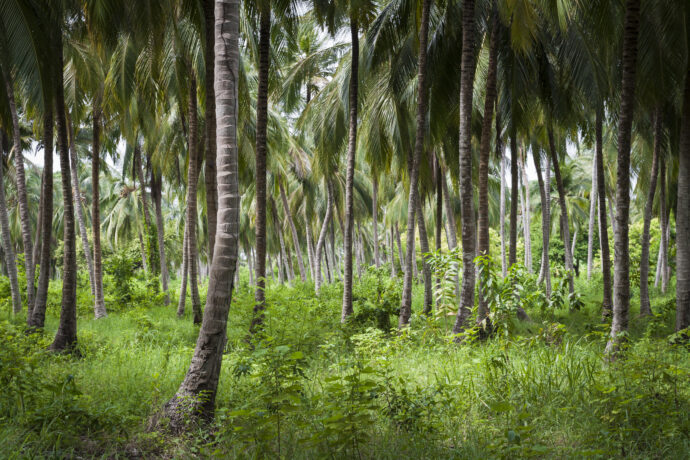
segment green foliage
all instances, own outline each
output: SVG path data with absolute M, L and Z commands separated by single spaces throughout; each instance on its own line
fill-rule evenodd
M 359 326 L 375 326 L 384 331 L 390 331 L 390 315 L 399 313 L 401 298 L 401 284 L 399 279 L 391 278 L 388 268 L 383 267 L 378 269 L 374 266 L 370 266 L 353 288 L 353 303 L 355 311 L 351 322 Z

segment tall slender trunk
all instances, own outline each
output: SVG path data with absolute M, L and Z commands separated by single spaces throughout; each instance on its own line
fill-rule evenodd
M 94 269 L 90 244 L 88 238 L 82 204 L 78 173 L 78 165 L 76 148 L 75 143 L 75 139 L 76 134 L 73 129 L 70 116 L 66 114 L 67 129 L 69 137 L 70 165 L 70 170 L 72 185 L 72 192 L 79 230 L 88 272 L 91 294 L 95 296 L 95 290 Z
M 434 155 L 435 171 L 436 200 L 435 219 L 435 249 L 438 254 L 441 254 L 442 243 L 443 211 L 443 189 L 441 177 L 442 172 L 439 160 L 437 155 Z M 435 285 L 436 291 L 439 292 L 441 281 L 440 277 L 437 277 Z
M 389 232 L 390 236 L 389 237 L 390 245 L 389 258 L 391 266 L 391 276 L 395 278 L 397 275 L 397 269 L 395 263 L 395 248 L 394 231 L 392 225 Z
M 419 230 L 420 249 L 422 254 L 422 273 L 424 281 L 424 297 L 423 314 L 428 315 L 431 313 L 433 305 L 432 284 L 432 279 L 430 266 L 428 262 L 428 256 L 426 256 L 430 251 L 426 226 L 424 218 L 422 202 L 420 195 L 418 193 L 417 198 L 417 208 L 415 213 Z
M 237 115 L 237 83 L 239 56 L 238 44 L 239 28 L 239 2 L 235 0 L 216 0 L 216 22 L 215 31 L 216 41 L 215 90 L 217 97 L 216 116 L 219 121 L 217 130 L 218 162 L 217 184 L 219 193 L 218 222 L 210 274 L 207 298 L 203 321 L 189 369 L 175 396 L 166 404 L 165 411 L 170 418 L 172 428 L 182 429 L 189 426 L 186 422 L 191 415 L 212 418 L 226 338 L 227 319 L 232 297 L 234 273 L 238 256 L 239 218 L 240 197 L 238 179 L 238 163 L 236 129 Z
M 358 277 L 358 279 L 361 279 L 362 271 L 362 253 L 361 248 L 362 242 L 361 229 L 358 221 L 357 223 L 357 231 L 354 236 L 353 244 L 354 256 L 356 264 L 356 268 Z
M 651 314 L 651 308 L 649 296 L 649 282 L 650 232 L 650 228 L 658 175 L 658 167 L 661 144 L 661 131 L 662 127 L 661 112 L 659 108 L 657 108 L 654 115 L 654 139 L 652 165 L 650 181 L 647 199 L 644 210 L 643 231 L 641 245 L 640 276 L 640 316 L 646 316 Z
M 44 116 L 44 161 L 42 191 L 41 214 L 45 217 L 41 218 L 41 228 L 40 232 L 44 238 L 41 248 L 39 265 L 40 270 L 35 301 L 31 314 L 27 319 L 28 328 L 44 328 L 47 297 L 50 278 L 52 226 L 53 220 L 53 142 L 54 120 L 52 107 L 47 107 Z M 13 270 L 16 277 L 16 268 L 13 262 L 13 267 L 8 266 L 8 270 Z M 11 288 L 12 281 L 10 272 Z M 4 197 L 2 201 L 4 205 Z
M 593 252 L 594 234 L 597 206 L 597 178 L 596 159 L 593 159 L 592 166 L 591 193 L 590 191 L 590 208 L 588 224 L 588 238 L 587 273 L 587 281 L 591 280 L 591 276 L 593 268 Z
M 292 284 L 292 279 L 291 272 L 289 268 L 287 254 L 286 246 L 283 233 L 282 222 L 279 218 L 277 211 L 277 205 L 274 200 L 272 196 L 269 199 L 273 222 L 275 230 L 278 235 L 280 244 L 280 255 L 285 269 L 285 273 L 288 281 Z
M 475 266 L 474 261 L 476 244 L 475 239 L 475 230 L 473 202 L 472 170 L 471 131 L 471 121 L 474 77 L 476 66 L 474 55 L 475 42 L 476 38 L 474 14 L 475 0 L 463 0 L 462 15 L 462 47 L 460 85 L 459 136 L 460 186 L 462 208 L 462 237 L 463 259 L 463 273 L 460 305 L 453 330 L 453 334 L 459 334 L 464 330 L 467 320 L 474 305 L 475 275 Z
M 312 280 L 315 280 L 316 265 L 315 258 L 315 251 L 312 232 L 311 223 L 307 216 L 307 210 L 305 205 L 304 212 L 305 224 L 307 244 L 309 263 L 309 267 L 311 275 Z
M 64 229 L 63 240 L 64 249 L 63 264 L 63 277 L 61 310 L 59 327 L 50 349 L 55 351 L 70 350 L 76 346 L 77 337 L 76 291 L 77 285 L 76 242 L 74 212 L 70 174 L 61 173 L 63 201 L 63 225 Z M 56 76 L 56 116 L 58 135 L 58 142 L 61 171 L 65 172 L 70 170 L 70 165 L 67 130 L 65 116 L 64 89 L 62 72 L 57 71 Z M 58 54 L 57 69 L 63 69 L 62 44 L 62 37 L 60 32 L 57 36 L 56 50 Z
M 550 236 L 550 222 L 549 203 L 547 193 L 549 185 L 545 183 L 542 174 L 540 155 L 540 150 L 532 146 L 532 152 L 540 193 L 542 221 L 542 245 L 543 249 L 542 253 L 541 272 L 540 276 L 545 282 L 547 299 L 551 297 L 551 283 L 549 253 L 548 251 Z
M 686 77 L 681 125 L 681 135 L 679 148 L 678 201 L 676 216 L 676 244 L 677 248 L 676 261 L 676 332 L 690 326 L 690 72 L 690 64 L 688 64 L 688 71 Z
M 520 166 L 523 180 L 524 190 L 524 200 L 523 223 L 523 233 L 525 248 L 525 265 L 529 273 L 533 273 L 533 265 L 530 227 L 531 217 L 531 209 L 530 198 L 529 181 L 525 165 L 521 155 L 518 161 Z
M 12 298 L 13 314 L 17 314 L 21 312 L 22 306 L 22 302 L 18 279 L 14 249 L 11 240 L 9 221 L 4 186 L 4 165 L 0 162 L 0 228 L 2 231 L 2 242 L 4 257 L 10 282 L 10 289 Z M 50 119 L 52 123 L 52 116 L 46 114 L 44 123 L 48 124 Z M 52 148 L 48 151 L 48 146 L 46 146 L 46 152 L 50 152 L 51 160 L 50 166 L 52 170 Z M 43 313 L 43 317 L 45 312 L 45 302 L 44 300 Z M 0 149 L 3 143 L 0 137 Z M 44 327 L 42 321 L 39 327 Z M 52 124 L 49 131 L 52 133 Z M 46 163 L 44 170 L 49 166 Z M 47 271 L 44 267 L 41 272 Z M 52 202 L 52 192 L 51 194 L 51 204 Z M 29 321 L 30 326 L 33 324 Z M 1 137 L 3 132 L 0 132 Z M 48 248 L 51 246 L 47 244 Z
M 350 18 L 351 46 L 351 67 L 349 87 L 349 132 L 346 165 L 345 212 L 345 225 L 343 235 L 344 257 L 343 290 L 341 320 L 343 324 L 353 312 L 352 297 L 352 255 L 354 218 L 353 205 L 353 189 L 356 149 L 357 125 L 359 45 L 359 31 L 358 22 L 353 14 Z M 375 257 L 378 268 L 378 240 L 374 244 L 376 252 Z M 376 236 L 376 214 L 374 214 L 374 231 Z M 377 204 L 374 200 L 374 210 Z
M 660 192 L 660 206 L 659 217 L 661 229 L 661 237 L 660 246 L 661 260 L 660 267 L 662 291 L 664 294 L 667 288 L 668 278 L 667 273 L 668 275 L 668 248 L 670 233 L 670 227 L 669 223 L 670 217 L 666 202 L 666 164 L 664 156 L 660 157 L 660 182 L 659 186 Z
M 421 201 L 418 195 L 418 185 L 419 167 L 424 147 L 424 138 L 427 107 L 427 90 L 426 86 L 427 70 L 427 44 L 429 20 L 429 11 L 433 0 L 423 0 L 422 5 L 419 40 L 416 123 L 415 144 L 411 161 L 409 187 L 407 226 L 406 267 L 413 263 L 414 253 L 415 214 L 418 209 L 420 213 L 419 220 L 420 227 L 424 225 L 423 218 L 421 214 Z M 405 272 L 399 320 L 399 328 L 408 325 L 411 314 L 412 292 L 412 269 Z M 431 301 L 431 275 L 425 262 L 425 311 L 431 306 L 426 303 Z M 424 231 L 424 238 L 426 241 L 426 233 L 425 229 L 420 228 L 420 239 Z M 426 243 L 428 253 L 428 239 Z M 430 293 L 427 297 L 427 288 Z
M 488 73 L 486 79 L 486 87 L 479 156 L 478 181 L 478 256 L 489 256 L 490 252 L 489 225 L 489 210 L 488 185 L 491 133 L 491 129 L 496 96 L 496 75 L 498 40 L 498 12 L 494 1 L 492 4 L 492 22 L 490 34 Z M 478 300 L 477 323 L 490 327 L 490 323 L 488 319 L 489 311 L 489 301 L 485 293 L 488 287 L 483 285 L 482 279 L 480 279 Z
M 632 126 L 634 110 L 638 31 L 639 27 L 640 0 L 627 0 L 625 5 L 622 69 L 621 102 L 619 117 L 618 138 L 618 171 L 616 185 L 616 230 L 614 234 L 615 247 L 614 256 L 614 295 L 613 318 L 611 330 L 611 338 L 608 343 L 606 349 L 608 353 L 616 352 L 620 341 L 618 335 L 627 330 L 629 313 L 630 297 L 629 254 L 630 155 Z
M 13 77 L 7 63 L 0 66 L 6 87 L 6 97 L 10 111 L 12 126 L 12 133 L 17 195 L 22 238 L 24 251 L 25 267 L 27 286 L 27 304 L 30 306 L 34 305 L 34 264 L 32 258 L 33 254 L 31 234 L 31 226 L 28 205 L 24 164 L 24 157 L 21 145 L 21 135 L 19 127 L 19 121 L 16 103 L 14 93 Z
M 97 319 L 107 316 L 107 313 L 104 300 L 102 268 L 102 256 L 100 232 L 100 196 L 99 185 L 100 163 L 100 142 L 101 116 L 100 99 L 94 103 L 92 110 L 92 147 L 91 168 L 92 190 L 92 218 L 94 277 L 94 314 Z
M 561 213 L 560 222 L 563 234 L 563 238 L 565 258 L 565 267 L 567 272 L 569 291 L 572 295 L 574 292 L 574 284 L 573 273 L 574 269 L 570 244 L 570 238 L 569 221 L 565 195 L 565 189 L 561 175 L 559 161 L 554 139 L 552 122 L 550 121 L 548 127 L 548 133 L 549 147 L 553 171 L 555 176 L 558 193 L 558 200 Z
M 256 208 L 255 240 L 256 250 L 256 279 L 255 302 L 252 322 L 250 326 L 250 333 L 254 333 L 263 323 L 263 313 L 265 306 L 266 247 L 266 173 L 268 94 L 269 60 L 271 27 L 270 18 L 270 7 L 267 3 L 260 11 L 259 32 L 259 54 L 258 87 L 256 109 L 256 164 L 255 168 Z
M 164 299 L 165 305 L 169 305 L 170 301 L 168 290 L 168 280 L 169 276 L 165 251 L 164 236 L 165 226 L 162 213 L 162 175 L 158 175 L 152 173 L 151 185 L 152 191 L 152 199 L 155 207 L 157 234 L 158 247 L 160 267 L 161 282 L 165 297 Z
M 177 316 L 181 318 L 184 314 L 186 302 L 187 288 L 187 283 L 189 268 L 188 234 L 187 225 L 185 225 L 183 235 L 183 250 L 182 259 L 180 292 L 178 302 Z
M 197 86 L 196 77 L 192 75 L 189 91 L 189 151 L 187 197 L 187 211 L 186 216 L 187 224 L 188 264 L 190 288 L 193 312 L 193 324 L 200 324 L 202 320 L 201 304 L 198 289 L 198 283 L 197 262 L 198 256 L 196 231 L 197 219 L 198 162 L 198 122 L 197 99 Z
M 457 246 L 457 234 L 455 218 L 455 213 L 453 208 L 446 178 L 445 171 L 442 166 L 441 179 L 443 190 L 444 203 L 446 215 L 447 229 L 447 239 L 449 251 L 455 250 Z M 455 283 L 455 296 L 458 301 L 460 298 L 460 293 L 459 274 L 456 270 Z
M 517 230 L 519 185 L 518 154 L 517 142 L 515 128 L 512 126 L 510 139 L 511 161 L 511 199 L 510 218 L 509 241 L 509 254 L 508 263 L 510 267 L 517 262 Z
M 145 229 L 144 236 L 145 249 L 144 254 L 147 264 L 153 270 L 151 262 L 152 255 L 149 249 L 151 223 L 151 219 L 146 192 L 146 184 L 143 171 L 143 167 L 141 151 L 141 147 L 137 138 L 133 151 L 134 155 L 133 161 L 139 186 L 139 195 L 141 200 L 144 218 Z M 192 114 L 190 114 L 190 131 L 191 129 L 192 119 Z
M 610 267 L 610 255 L 608 235 L 607 215 L 606 206 L 606 187 L 604 171 L 602 130 L 603 120 L 603 108 L 600 104 L 596 111 L 595 130 L 595 150 L 597 174 L 597 182 L 599 205 L 599 215 L 600 251 L 603 279 L 602 317 L 605 319 L 610 318 L 612 314 L 612 289 Z
M 374 260 L 376 268 L 380 268 L 379 242 L 378 239 L 378 178 L 375 172 L 373 175 L 372 183 L 373 187 L 372 192 L 372 212 L 373 228 L 374 250 Z
M 214 7 L 213 0 L 203 0 L 205 32 L 204 60 L 205 64 L 205 135 L 205 178 L 207 213 L 208 244 L 209 264 L 212 264 L 213 257 L 217 222 L 218 200 L 216 146 L 216 116 L 214 78 L 215 65 L 214 60 L 214 46 L 215 42 L 214 31 Z
M 249 278 L 249 282 L 250 286 L 254 286 L 254 272 L 253 253 L 253 249 L 250 247 L 248 251 L 245 251 L 247 256 L 248 266 Z
M 36 232 L 34 238 L 32 261 L 34 261 L 35 271 L 39 269 L 36 267 L 39 262 L 42 245 L 42 241 L 41 237 L 42 233 L 42 226 L 43 216 L 44 200 L 43 187 L 45 179 L 45 168 L 41 175 L 41 181 L 39 203 L 39 207 L 36 225 Z M 33 309 L 33 305 L 28 305 L 27 321 L 30 317 Z
M 395 223 L 395 236 L 397 244 L 398 250 L 398 256 L 401 268 L 403 275 L 405 274 L 406 270 L 405 260 L 403 255 L 403 251 L 401 243 L 401 239 L 400 234 L 397 223 Z
M 326 184 L 327 192 L 327 198 L 326 211 L 317 243 L 315 254 L 315 272 L 314 277 L 316 294 L 319 294 L 322 280 L 321 267 L 321 256 L 324 251 L 324 245 L 325 245 L 327 229 L 331 219 L 333 204 L 332 184 L 328 180 Z
M 506 206 L 505 202 L 506 198 L 505 163 L 505 157 L 501 143 L 499 132 L 498 120 L 499 118 L 497 113 L 497 126 L 496 147 L 497 153 L 500 163 L 500 193 L 499 216 L 500 235 L 501 245 L 501 266 L 503 278 L 507 275 L 506 241 L 505 232 L 505 216 Z
M 279 181 L 279 186 L 282 204 L 283 206 L 286 218 L 290 227 L 293 243 L 295 249 L 300 275 L 301 281 L 305 283 L 307 277 L 301 250 L 299 239 L 290 208 L 285 190 L 282 181 Z
M 339 262 L 336 255 L 335 230 L 335 226 L 333 218 L 330 224 L 330 231 L 329 235 L 330 241 L 331 259 L 332 265 L 331 265 L 333 277 L 334 281 L 340 278 L 340 267 Z M 339 215 L 336 208 L 334 208 L 334 214 L 339 217 Z

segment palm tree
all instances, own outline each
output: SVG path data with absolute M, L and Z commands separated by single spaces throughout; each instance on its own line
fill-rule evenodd
M 10 236 L 10 229 L 3 181 L 4 171 L 4 161 L 0 161 L 0 230 L 2 230 L 2 247 L 7 268 L 8 275 L 10 282 L 10 286 L 12 299 L 13 311 L 15 315 L 21 312 L 22 306 L 21 296 L 18 281 L 14 250 Z M 0 139 L 0 149 L 4 150 L 4 139 Z M 0 132 L 0 137 L 4 137 L 2 132 Z
M 630 301 L 629 248 L 628 232 L 630 191 L 630 151 L 632 124 L 634 112 L 635 92 L 635 84 L 640 6 L 640 0 L 626 0 L 624 23 L 621 98 L 618 133 L 618 170 L 616 186 L 616 228 L 614 232 L 615 247 L 614 258 L 614 292 L 613 319 L 611 329 L 611 337 L 606 347 L 607 353 L 613 353 L 617 348 L 620 333 L 627 331 Z
M 685 79 L 681 124 L 681 135 L 679 149 L 678 194 L 678 201 L 676 219 L 677 244 L 676 265 L 676 331 L 680 331 L 690 326 L 690 58 L 687 65 L 688 70 Z
M 202 325 L 189 369 L 175 396 L 166 405 L 165 409 L 173 427 L 179 430 L 190 425 L 184 424 L 189 417 L 201 416 L 208 418 L 213 415 L 215 399 L 226 340 L 227 319 L 232 296 L 234 275 L 238 254 L 240 194 L 238 180 L 237 127 L 237 108 L 239 52 L 238 42 L 239 30 L 239 0 L 215 0 L 215 67 L 214 86 L 216 98 L 218 165 L 217 180 L 219 195 L 218 223 L 210 276 L 207 301 Z
M 215 107 L 214 78 L 214 4 L 213 0 L 202 0 L 204 16 L 204 35 L 205 41 L 204 52 L 205 74 L 205 138 L 206 142 L 205 167 L 206 202 L 207 227 L 208 231 L 208 252 L 210 259 L 208 263 L 212 263 L 212 257 L 214 250 L 218 203 L 216 160 L 216 130 Z M 163 286 L 167 285 L 166 279 Z
M 612 289 L 610 269 L 610 256 L 606 207 L 606 187 L 603 157 L 603 142 L 602 137 L 603 111 L 600 104 L 596 109 L 595 130 L 595 152 L 597 175 L 597 191 L 599 202 L 599 228 L 603 282 L 602 315 L 603 319 L 611 318 L 613 306 L 612 299 Z
M 101 116 L 100 97 L 97 95 L 94 99 L 92 109 L 92 149 L 91 164 L 92 168 L 91 172 L 92 188 L 92 226 L 94 251 L 93 255 L 94 265 L 94 293 L 95 305 L 94 309 L 96 318 L 106 317 L 107 313 L 105 306 L 103 289 L 102 262 L 101 258 L 102 254 L 100 232 L 100 192 L 99 187 L 100 165 L 100 142 Z

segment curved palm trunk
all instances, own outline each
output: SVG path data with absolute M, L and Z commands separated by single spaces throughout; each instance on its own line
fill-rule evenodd
M 216 118 L 214 80 L 214 45 L 215 41 L 214 34 L 214 0 L 203 0 L 205 35 L 204 59 L 205 65 L 205 142 L 206 146 L 205 155 L 205 175 L 207 218 L 209 264 L 212 264 L 212 256 L 214 251 L 218 204 L 216 153 Z
M 198 289 L 198 269 L 197 262 L 198 256 L 196 235 L 197 213 L 198 159 L 198 141 L 197 136 L 198 128 L 197 105 L 197 86 L 194 74 L 191 79 L 189 93 L 189 156 L 187 194 L 187 212 L 186 216 L 188 253 L 188 259 L 189 281 L 192 300 L 193 316 L 193 320 L 194 324 L 200 324 L 202 320 L 201 304 Z
M 352 261 L 354 217 L 353 210 L 353 187 L 356 151 L 357 123 L 359 44 L 359 31 L 357 19 L 350 17 L 351 45 L 351 70 L 349 86 L 349 133 L 346 166 L 345 211 L 345 223 L 343 235 L 344 257 L 343 292 L 341 322 L 345 322 L 353 312 L 352 297 Z M 378 240 L 374 244 L 376 250 L 375 259 L 378 268 Z M 374 230 L 376 233 L 376 222 L 374 222 Z M 372 206 L 376 207 L 376 201 Z
M 380 268 L 380 253 L 378 235 L 378 177 L 374 173 L 372 183 L 372 212 L 373 228 L 374 250 L 374 260 L 376 268 Z
M 550 222 L 549 203 L 547 194 L 548 184 L 545 184 L 542 174 L 540 155 L 538 149 L 533 146 L 532 151 L 535 168 L 539 185 L 541 205 L 542 223 L 542 243 L 543 247 L 540 278 L 545 281 L 547 299 L 551 297 L 551 283 L 549 255 L 548 251 L 550 238 Z
M 676 229 L 677 233 L 676 242 L 677 246 L 676 263 L 676 332 L 690 326 L 690 191 L 690 65 L 688 65 L 688 71 L 685 84 L 679 156 L 678 189 L 678 202 L 676 218 Z
M 97 319 L 103 317 L 107 316 L 104 300 L 104 296 L 102 278 L 102 255 L 100 233 L 100 194 L 99 190 L 100 146 L 100 118 L 101 114 L 100 107 L 94 103 L 93 113 L 92 165 L 92 222 L 94 253 L 93 252 L 94 272 L 94 314 Z
M 423 0 L 419 37 L 416 127 L 414 152 L 413 152 L 410 170 L 407 225 L 406 265 L 408 268 L 405 272 L 398 327 L 402 328 L 408 324 L 411 314 L 413 270 L 408 269 L 413 264 L 416 264 L 414 247 L 415 239 L 415 215 L 418 210 L 419 214 L 418 221 L 420 225 L 420 239 L 424 231 L 424 240 L 426 240 L 426 230 L 421 228 L 424 224 L 418 189 L 419 168 L 424 146 L 424 138 L 427 107 L 427 90 L 426 86 L 427 70 L 427 45 L 429 21 L 429 11 L 433 0 Z M 424 265 L 425 281 L 425 311 L 430 310 L 431 296 L 431 278 L 426 261 Z M 426 243 L 428 253 L 428 239 Z
M 286 193 L 282 181 L 279 181 L 279 186 L 282 204 L 283 206 L 286 218 L 290 227 L 293 243 L 295 249 L 300 275 L 301 281 L 305 282 L 307 278 L 298 235 L 290 209 Z
M 325 246 L 327 230 L 331 219 L 333 205 L 332 204 L 333 199 L 332 186 L 329 180 L 326 185 L 327 191 L 327 200 L 326 211 L 317 243 L 315 251 L 315 275 L 314 279 L 315 283 L 315 291 L 318 296 L 322 281 L 321 264 L 322 254 L 323 252 L 325 257 L 324 245 Z
M 45 241 L 41 244 L 40 261 L 40 270 L 36 295 L 35 304 L 27 321 L 29 328 L 44 328 L 47 297 L 50 277 L 52 228 L 53 210 L 53 127 L 54 120 L 52 108 L 48 108 L 44 114 L 44 134 L 43 138 L 44 144 L 44 179 L 42 185 L 42 191 L 41 214 L 46 217 L 41 219 L 41 233 Z M 16 275 L 16 266 L 14 270 Z
M 634 110 L 638 31 L 639 27 L 640 0 L 626 0 L 623 44 L 621 102 L 619 118 L 618 137 L 618 171 L 616 185 L 616 227 L 614 235 L 615 246 L 614 257 L 614 294 L 613 317 L 611 332 L 611 337 L 605 350 L 609 353 L 617 351 L 619 340 L 618 335 L 622 332 L 627 331 L 630 301 L 629 246 L 630 158 L 631 135 Z
M 460 187 L 462 207 L 462 237 L 463 259 L 463 273 L 460 305 L 453 330 L 453 334 L 458 334 L 464 330 L 467 320 L 474 305 L 475 275 L 475 233 L 473 201 L 471 135 L 471 121 L 474 77 L 476 66 L 474 58 L 475 36 L 474 10 L 475 0 L 463 0 L 462 15 L 462 43 L 459 121 L 459 151 L 460 173 Z
M 58 143 L 60 160 L 63 200 L 63 225 L 64 229 L 63 240 L 64 247 L 63 270 L 62 301 L 59 327 L 50 349 L 57 351 L 72 349 L 76 346 L 77 338 L 76 293 L 77 276 L 76 253 L 76 242 L 74 212 L 70 174 L 63 173 L 70 170 L 70 164 L 66 123 L 62 72 L 57 72 L 56 85 L 56 115 L 58 134 Z M 58 69 L 62 69 L 63 64 L 61 31 L 58 35 L 56 47 L 58 55 Z
M 591 276 L 593 268 L 593 257 L 594 227 L 596 218 L 597 202 L 597 175 L 596 160 L 594 157 L 592 164 L 592 173 L 590 199 L 590 208 L 588 226 L 588 245 L 587 268 L 587 281 L 591 280 Z
M 650 228 L 658 174 L 658 167 L 661 144 L 661 131 L 662 127 L 661 112 L 657 109 L 654 116 L 654 140 L 652 166 L 650 181 L 647 199 L 644 210 L 644 218 L 641 248 L 640 273 L 640 316 L 646 316 L 651 314 L 651 309 L 649 295 L 649 282 L 650 234 Z
M 265 307 L 266 249 L 266 176 L 268 89 L 270 40 L 270 6 L 266 6 L 260 13 L 259 36 L 259 54 L 258 87 L 256 109 L 256 163 L 255 167 L 256 207 L 255 241 L 256 249 L 256 279 L 255 302 L 252 322 L 250 326 L 250 334 L 263 324 L 263 311 Z
M 571 239 L 570 237 L 569 220 L 565 197 L 565 188 L 562 179 L 557 151 L 556 150 L 553 132 L 553 127 L 549 123 L 548 130 L 548 134 L 550 155 L 558 192 L 558 201 L 561 213 L 560 220 L 560 225 L 563 233 L 565 260 L 565 267 L 567 271 L 569 290 L 570 294 L 574 293 L 574 283 L 573 274 L 574 270 L 570 243 Z
M 612 313 L 612 289 L 610 267 L 610 253 L 608 236 L 608 232 L 606 202 L 606 188 L 603 159 L 603 141 L 602 137 L 603 111 L 602 107 L 599 107 L 596 112 L 595 131 L 595 150 L 597 174 L 597 182 L 599 205 L 599 218 L 600 250 L 603 280 L 602 316 L 604 320 L 611 317 Z
M 239 213 L 240 198 L 238 179 L 238 163 L 236 130 L 237 114 L 237 82 L 239 59 L 238 41 L 239 31 L 239 2 L 235 0 L 216 0 L 216 20 L 215 25 L 216 45 L 215 88 L 217 100 L 216 115 L 219 121 L 217 131 L 218 161 L 218 172 L 217 179 L 219 196 L 218 223 L 211 267 L 206 305 L 203 320 L 189 369 L 175 396 L 166 404 L 165 409 L 173 428 L 180 430 L 188 426 L 185 422 L 191 417 L 201 416 L 205 418 L 212 418 L 226 338 L 227 320 L 232 297 L 234 274 L 238 259 Z
M 165 295 L 164 301 L 165 305 L 169 305 L 170 301 L 168 290 L 168 282 L 169 276 L 165 251 L 164 238 L 164 233 L 165 231 L 162 213 L 162 175 L 157 176 L 154 172 L 151 179 L 152 197 L 155 207 L 157 234 L 158 247 L 160 267 L 161 282 L 163 291 Z
M 5 261 L 6 263 L 12 299 L 13 313 L 15 315 L 21 312 L 22 306 L 22 302 L 18 279 L 14 249 L 11 242 L 9 221 L 5 194 L 4 185 L 4 167 L 0 162 L 0 228 L 2 231 L 2 243 Z M 46 124 L 52 117 L 47 115 L 45 119 Z M 50 150 L 51 162 L 52 160 L 52 147 Z M 0 147 L 2 144 L 2 139 L 0 139 Z M 48 151 L 47 145 L 45 150 Z M 30 327 L 32 322 L 29 322 Z M 45 306 L 43 310 L 45 313 Z
M 518 153 L 515 129 L 513 127 L 511 134 L 510 142 L 511 158 L 511 196 L 509 242 L 509 252 L 508 265 L 511 266 L 517 262 L 517 229 L 518 207 L 519 184 L 518 169 Z
M 89 242 L 86 228 L 84 212 L 82 207 L 81 194 L 79 182 L 77 155 L 75 144 L 75 133 L 73 129 L 70 117 L 66 114 L 67 129 L 69 134 L 70 170 L 72 185 L 72 193 L 83 250 L 87 265 L 91 294 L 95 296 L 95 292 L 94 269 L 90 243 Z
M 27 303 L 29 306 L 34 305 L 34 273 L 33 254 L 31 234 L 31 225 L 28 206 L 24 165 L 24 157 L 21 145 L 21 135 L 19 127 L 19 122 L 14 92 L 13 78 L 9 70 L 6 65 L 2 65 L 1 68 L 6 87 L 6 96 L 11 115 L 13 146 L 17 192 L 18 204 L 25 261 L 25 268 L 27 284 Z

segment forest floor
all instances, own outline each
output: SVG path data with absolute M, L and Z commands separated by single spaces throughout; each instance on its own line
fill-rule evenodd
M 339 325 L 342 284 L 326 285 L 316 298 L 311 284 L 269 288 L 264 336 L 255 340 L 253 350 L 245 343 L 254 297 L 244 278 L 234 295 L 213 425 L 189 426 L 188 434 L 178 438 L 169 433 L 159 410 L 175 392 L 189 364 L 198 331 L 192 323 L 190 301 L 184 319 L 176 318 L 176 300 L 167 307 L 142 279 L 106 297 L 110 316 L 94 321 L 86 281 L 80 278 L 78 355 L 54 355 L 44 351 L 54 335 L 59 316 L 59 282 L 51 285 L 46 334 L 24 335 L 22 317 L 8 317 L 9 303 L 0 312 L 0 458 L 54 457 L 159 458 L 217 457 L 260 458 L 612 458 L 690 458 L 690 356 L 687 345 L 673 344 L 674 287 L 664 295 L 652 289 L 654 317 L 639 318 L 633 306 L 628 344 L 618 359 L 611 363 L 602 355 L 609 327 L 600 320 L 601 280 L 577 280 L 584 305 L 579 311 L 527 309 L 532 321 L 521 323 L 508 321 L 491 339 L 454 344 L 449 333 L 454 317 L 444 315 L 429 319 L 414 315 L 410 330 L 392 335 L 384 326 L 395 323 L 397 283 L 370 271 L 355 287 L 355 311 L 360 313 L 348 326 Z M 415 285 L 413 311 L 421 311 L 423 285 Z

